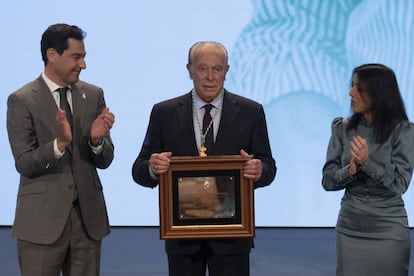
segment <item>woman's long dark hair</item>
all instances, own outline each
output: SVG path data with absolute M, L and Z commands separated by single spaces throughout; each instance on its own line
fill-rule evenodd
M 372 126 L 373 125 L 376 142 L 381 143 L 386 141 L 391 134 L 396 124 L 404 120 L 408 120 L 404 105 L 395 75 L 393 70 L 381 64 L 364 64 L 354 69 L 351 78 L 355 75 L 358 77 L 358 84 L 362 89 L 362 93 L 367 93 L 372 100 L 370 109 L 371 109 L 373 116 Z M 361 120 L 363 115 L 359 113 L 354 113 L 351 118 L 346 130 L 355 129 Z

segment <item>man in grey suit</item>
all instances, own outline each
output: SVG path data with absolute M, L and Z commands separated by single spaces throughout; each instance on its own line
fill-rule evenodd
M 246 162 L 244 168 L 244 177 L 254 180 L 255 188 L 266 186 L 272 182 L 276 173 L 276 166 L 271 151 L 263 108 L 261 104 L 229 92 L 223 88 L 226 74 L 229 68 L 227 51 L 222 44 L 215 42 L 197 42 L 190 48 L 187 68 L 195 86 L 192 91 L 184 95 L 156 104 L 151 112 L 150 121 L 142 148 L 133 166 L 132 173 L 134 180 L 141 185 L 154 188 L 158 185 L 158 176 L 168 171 L 171 156 L 218 155 L 239 155 L 246 156 L 253 154 L 254 158 Z M 209 276 L 249 276 L 249 254 L 253 244 L 252 238 L 231 238 L 227 239 L 206 239 L 166 240 L 166 248 L 169 264 L 169 276 L 204 276 L 208 267 Z M 206 121 L 205 128 L 202 119 L 210 111 L 210 116 Z M 212 134 L 212 142 L 208 142 L 208 133 Z M 205 105 L 210 105 L 208 111 Z
M 10 144 L 15 161 L 15 166 L 20 175 L 20 183 L 18 191 L 16 211 L 12 234 L 17 240 L 19 264 L 22 275 L 37 276 L 57 276 L 61 272 L 65 275 L 99 275 L 100 263 L 101 241 L 110 231 L 102 187 L 96 168 L 105 169 L 111 164 L 114 156 L 114 148 L 109 134 L 114 122 L 114 116 L 105 105 L 102 89 L 98 87 L 79 80 L 80 71 L 86 68 L 85 60 L 84 33 L 79 27 L 65 24 L 56 24 L 51 26 L 43 33 L 41 41 L 41 52 L 45 66 L 41 76 L 10 95 L 8 99 L 7 126 Z

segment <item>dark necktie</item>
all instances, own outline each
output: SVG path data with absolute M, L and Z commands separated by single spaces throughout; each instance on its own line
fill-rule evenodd
M 213 125 L 212 118 L 210 112 L 210 111 L 213 107 L 214 106 L 210 104 L 206 104 L 204 107 L 205 109 L 205 113 L 203 119 L 203 133 L 201 134 L 205 135 L 205 146 L 207 149 L 206 153 L 208 155 L 212 154 L 212 150 L 214 142 L 213 133 Z
M 71 127 L 72 127 L 72 120 L 73 122 L 72 114 L 69 103 L 67 99 L 67 91 L 70 89 L 67 87 L 61 87 L 63 88 L 58 88 L 57 91 L 59 92 L 60 98 L 60 108 L 64 110 L 66 114 L 67 119 Z M 76 184 L 75 185 L 75 186 L 73 198 L 73 206 L 75 206 L 79 204 L 78 198 L 78 194 Z
M 72 113 L 67 98 L 67 90 L 70 88 L 66 87 L 61 87 L 63 88 L 58 88 L 57 91 L 59 92 L 60 96 L 60 108 L 61 108 L 66 112 L 66 116 L 69 123 L 72 127 L 72 121 L 73 121 L 72 117 Z

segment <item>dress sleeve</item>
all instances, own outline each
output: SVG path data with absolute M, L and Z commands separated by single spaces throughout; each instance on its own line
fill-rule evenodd
M 396 126 L 391 138 L 392 148 L 390 163 L 384 163 L 380 162 L 371 156 L 368 159 L 360 168 L 360 170 L 364 171 L 367 175 L 375 180 L 389 190 L 398 194 L 404 194 L 408 188 L 412 175 L 414 164 L 414 124 L 404 121 Z
M 332 131 L 331 137 L 328 145 L 326 161 L 323 167 L 323 174 L 322 185 L 325 190 L 329 191 L 333 191 L 343 189 L 357 177 L 350 175 L 349 170 L 349 164 L 342 164 L 342 158 L 344 147 L 343 140 L 345 129 L 344 122 L 343 124 L 344 119 L 340 117 L 334 119 L 331 127 Z

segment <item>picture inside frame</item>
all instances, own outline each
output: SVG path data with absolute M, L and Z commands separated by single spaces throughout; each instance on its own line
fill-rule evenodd
M 220 224 L 241 224 L 240 179 L 239 170 L 215 170 L 213 171 L 174 171 L 172 176 L 173 194 L 173 224 L 178 226 L 183 225 L 197 225 Z

